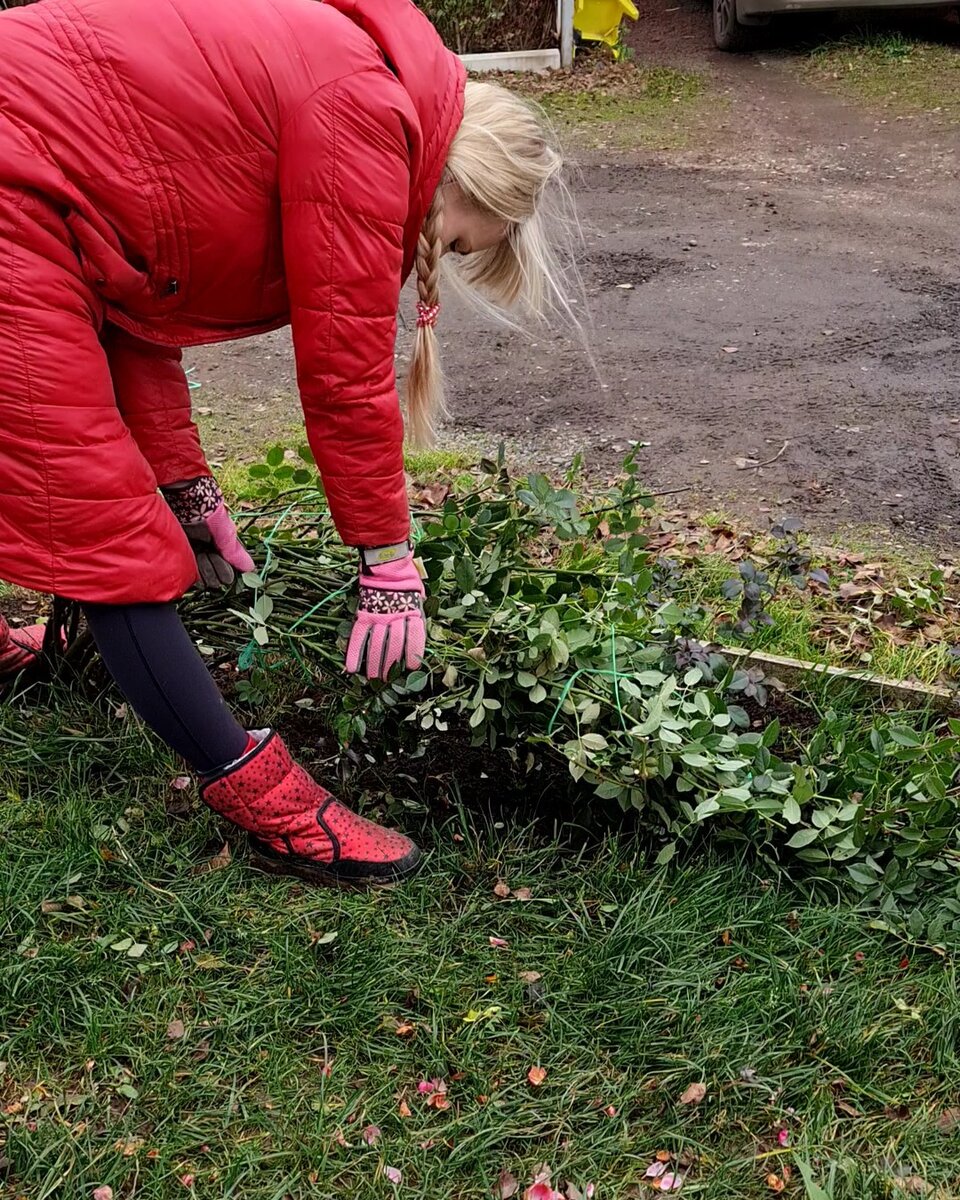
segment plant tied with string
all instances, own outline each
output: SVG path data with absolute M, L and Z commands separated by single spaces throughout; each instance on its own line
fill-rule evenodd
M 540 474 L 515 481 L 499 459 L 482 463 L 476 476 L 414 515 L 415 541 L 427 571 L 431 635 L 425 667 L 380 687 L 342 677 L 341 642 L 351 627 L 353 556 L 336 538 L 322 495 L 307 488 L 253 513 L 244 537 L 261 540 L 248 608 L 231 599 L 228 612 L 207 596 L 189 601 L 211 645 L 241 647 L 240 665 L 251 703 L 265 702 L 272 669 L 288 680 L 295 664 L 310 683 L 311 700 L 351 755 L 372 749 L 447 756 L 466 741 L 532 771 L 544 759 L 564 762 L 573 788 L 636 810 L 661 839 L 660 860 L 665 861 L 707 825 L 820 869 L 839 872 L 862 888 L 882 892 L 895 859 L 901 889 L 912 870 L 940 870 L 960 827 L 952 780 L 960 747 L 960 722 L 907 729 L 893 716 L 828 718 L 807 745 L 785 737 L 772 713 L 764 713 L 769 682 L 757 668 L 733 668 L 721 654 L 697 640 L 704 612 L 683 599 L 683 571 L 652 552 L 645 532 L 654 500 L 639 482 L 635 453 L 628 456 L 618 483 L 583 503 L 578 463 L 559 487 Z

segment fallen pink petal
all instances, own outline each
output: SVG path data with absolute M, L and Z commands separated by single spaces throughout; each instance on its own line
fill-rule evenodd
M 538 1180 L 528 1188 L 524 1194 L 524 1200 L 564 1200 L 562 1194 L 554 1189 L 549 1181 Z
M 507 940 L 498 937 L 490 936 L 489 941 L 490 946 L 494 948 L 507 948 L 509 944 Z
M 383 1172 L 386 1177 L 393 1185 L 398 1186 L 402 1183 L 402 1174 L 400 1170 L 392 1166 L 384 1166 Z
M 649 1165 L 645 1173 L 645 1178 L 652 1179 L 658 1179 L 664 1175 L 667 1169 L 666 1164 L 661 1162 L 654 1162 Z
M 675 1191 L 681 1189 L 683 1182 L 683 1177 L 678 1174 L 671 1173 L 664 1174 L 659 1183 L 659 1187 L 661 1191 Z
M 421 1080 L 417 1086 L 418 1093 L 422 1095 L 428 1095 L 436 1090 L 436 1081 Z
M 191 778 L 185 775 L 181 775 L 173 778 L 170 783 L 170 787 L 175 790 L 183 790 L 191 786 Z
M 362 1140 L 369 1146 L 375 1146 L 381 1137 L 381 1129 L 375 1125 L 368 1125 L 362 1132 Z
M 585 1189 L 585 1194 L 586 1200 L 593 1200 L 595 1193 L 595 1185 L 592 1183 L 588 1183 Z
M 95 1189 L 92 1194 L 92 1200 L 113 1200 L 113 1191 L 111 1187 L 106 1184 Z
M 785 1129 L 781 1129 L 778 1133 L 778 1142 L 781 1147 L 788 1147 L 790 1140 L 789 1131 Z

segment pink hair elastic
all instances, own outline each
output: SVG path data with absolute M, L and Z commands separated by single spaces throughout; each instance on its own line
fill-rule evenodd
M 417 328 L 435 327 L 440 307 L 439 304 L 428 305 L 419 300 L 416 305 L 417 319 Z

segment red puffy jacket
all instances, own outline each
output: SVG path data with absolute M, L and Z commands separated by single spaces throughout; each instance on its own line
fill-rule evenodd
M 408 536 L 400 415 L 394 379 L 395 322 L 401 284 L 413 265 L 417 237 L 462 114 L 463 68 L 408 0 L 44 0 L 0 16 L 0 429 L 0 578 L 38 590 L 101 602 L 161 601 L 181 596 L 197 575 L 192 553 L 156 486 L 207 472 L 179 359 L 181 346 L 236 338 L 291 322 L 307 431 L 342 538 L 355 546 L 391 544 Z

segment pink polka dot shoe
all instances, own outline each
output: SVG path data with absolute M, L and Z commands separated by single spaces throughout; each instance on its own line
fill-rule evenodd
M 36 664 L 42 649 L 45 633 L 45 626 L 39 624 L 25 627 L 11 628 L 5 618 L 0 613 L 0 681 L 8 680 Z
M 421 855 L 415 844 L 399 833 L 381 827 L 353 813 L 325 790 L 294 760 L 277 732 L 269 730 L 250 735 L 254 745 L 243 757 L 207 778 L 201 789 L 202 799 L 214 810 L 250 834 L 251 864 L 268 873 L 292 875 L 314 884 L 357 887 L 390 884 L 409 876 L 418 866 Z

